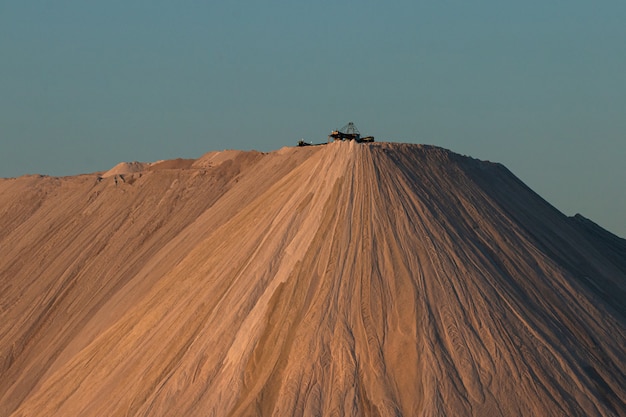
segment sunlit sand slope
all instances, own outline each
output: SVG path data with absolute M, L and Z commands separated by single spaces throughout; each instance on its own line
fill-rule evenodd
M 0 181 L 0 416 L 317 416 L 321 415 L 422 416 L 626 416 L 626 242 L 580 216 L 568 218 L 540 198 L 501 165 L 464 157 L 440 148 L 419 145 L 341 142 L 319 147 L 287 148 L 272 153 L 236 152 L 210 153 L 199 159 L 120 165 L 106 173 L 64 178 L 31 176 Z

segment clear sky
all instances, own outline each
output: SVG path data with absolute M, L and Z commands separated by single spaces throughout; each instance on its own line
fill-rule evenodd
M 501 162 L 549 202 L 569 216 L 579 212 L 622 237 L 626 237 L 626 0 L 427 1 L 267 1 L 0 0 L 0 178 L 32 173 L 65 175 L 106 170 L 121 161 L 150 161 L 180 157 L 197 157 L 213 149 L 254 149 L 268 151 L 295 144 L 298 139 L 323 142 L 330 131 L 352 120 L 363 133 L 381 140 L 435 144 L 472 157 Z

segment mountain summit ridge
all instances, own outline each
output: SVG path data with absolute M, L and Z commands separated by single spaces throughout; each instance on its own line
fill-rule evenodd
M 202 158 L 142 165 L 119 165 L 106 178 L 96 174 L 62 178 L 27 177 L 0 181 L 0 243 L 5 250 L 0 256 L 0 415 L 406 415 L 626 415 L 626 311 L 626 254 L 621 252 L 625 241 L 579 218 L 568 218 L 532 191 L 502 165 L 468 158 L 439 147 L 407 144 L 338 142 L 319 147 L 285 148 L 272 153 L 242 152 L 209 153 Z

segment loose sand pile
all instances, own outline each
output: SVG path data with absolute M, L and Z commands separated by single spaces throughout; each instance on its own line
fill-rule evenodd
M 118 166 L 102 177 L 87 175 L 66 178 L 32 177 L 0 181 L 0 416 L 248 416 L 252 415 L 511 416 L 595 416 L 626 415 L 626 243 L 581 217 L 569 219 L 540 198 L 501 165 L 478 161 L 436 147 L 379 143 L 368 145 L 344 142 L 319 147 L 287 148 L 267 154 L 235 151 L 211 153 L 195 161 L 181 160 L 154 165 Z M 133 172 L 133 181 L 116 181 L 118 175 Z
M 152 164 L 133 161 L 135 162 L 122 162 L 117 165 L 106 172 L 102 174 L 102 178 L 106 178 L 118 175 L 126 175 L 134 173 L 141 172 L 148 168 Z

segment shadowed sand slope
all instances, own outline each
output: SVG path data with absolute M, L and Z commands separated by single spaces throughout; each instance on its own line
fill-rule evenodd
M 119 166 L 106 174 L 59 178 L 31 176 L 0 181 L 0 416 L 157 416 L 164 415 L 209 416 L 329 415 L 432 416 L 593 416 L 626 415 L 626 243 L 581 216 L 567 218 L 535 194 L 501 165 L 475 160 L 436 147 L 398 144 L 361 144 L 342 142 L 321 147 L 287 148 L 267 154 L 232 151 L 208 154 L 199 159 Z

